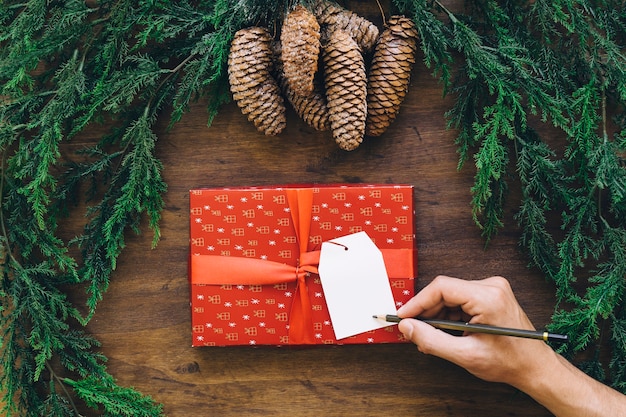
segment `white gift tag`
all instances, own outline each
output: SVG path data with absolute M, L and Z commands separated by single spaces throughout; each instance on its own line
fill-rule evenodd
M 395 303 L 381 252 L 365 232 L 359 232 L 322 243 L 319 265 L 318 269 L 336 339 L 344 338 L 391 325 L 371 317 L 377 314 L 393 314 L 396 310 Z

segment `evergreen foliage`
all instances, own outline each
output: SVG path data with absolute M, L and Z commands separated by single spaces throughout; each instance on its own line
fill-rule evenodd
M 1 155 L 0 202 L 0 299 L 1 357 L 0 390 L 3 415 L 78 416 L 76 399 L 108 416 L 161 416 L 161 407 L 131 388 L 119 387 L 106 369 L 97 341 L 80 329 L 92 316 L 107 289 L 128 230 L 139 233 L 141 220 L 146 216 L 157 245 L 165 185 L 161 164 L 154 153 L 158 138 L 154 128 L 157 119 L 168 116 L 171 126 L 180 120 L 194 99 L 207 98 L 208 125 L 229 97 L 226 64 L 230 40 L 239 28 L 260 24 L 273 28 L 297 0 L 129 1 L 27 0 L 0 4 L 0 149 Z M 477 170 L 471 191 L 472 215 L 488 241 L 502 228 L 509 181 L 520 181 L 522 194 L 516 218 L 522 231 L 520 243 L 533 265 L 554 282 L 558 299 L 552 329 L 568 334 L 572 341 L 563 352 L 569 355 L 596 347 L 596 340 L 611 341 L 610 363 L 601 365 L 597 351 L 583 369 L 626 393 L 626 305 L 624 300 L 626 272 L 626 55 L 626 8 L 622 0 L 472 1 L 461 14 L 446 9 L 438 0 L 392 0 L 388 14 L 403 13 L 416 21 L 425 63 L 455 101 L 447 116 L 450 127 L 458 131 L 459 168 L 472 159 Z M 57 224 L 77 197 L 90 202 L 83 234 L 68 242 L 59 237 Z M 106 123 L 110 128 L 99 142 L 68 162 L 60 156 L 64 145 L 90 126 Z M 85 286 L 88 295 L 86 315 L 65 296 L 64 289 L 71 285 Z M 531 127 L 539 123 L 550 123 L 563 135 L 563 143 L 543 138 Z

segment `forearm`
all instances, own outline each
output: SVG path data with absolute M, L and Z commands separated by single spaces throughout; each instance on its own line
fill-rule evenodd
M 626 410 L 626 396 L 591 378 L 578 369 L 561 356 L 550 350 L 546 355 L 545 361 L 538 361 L 541 367 L 528 373 L 525 379 L 512 384 L 528 394 L 558 417 L 604 417 L 617 416 Z

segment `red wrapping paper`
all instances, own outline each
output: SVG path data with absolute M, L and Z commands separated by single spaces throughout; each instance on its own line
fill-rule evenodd
M 348 344 L 375 343 L 397 343 L 406 341 L 395 325 L 339 340 L 335 339 L 320 280 L 316 273 L 321 242 L 364 230 L 383 253 L 393 295 L 398 308 L 413 296 L 417 266 L 415 248 L 413 198 L 413 187 L 406 185 L 352 185 L 331 185 L 200 189 L 190 190 L 190 269 L 192 346 Z

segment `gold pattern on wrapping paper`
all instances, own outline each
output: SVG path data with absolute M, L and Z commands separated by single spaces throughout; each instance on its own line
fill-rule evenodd
M 329 208 L 329 213 L 335 215 L 336 215 L 340 214 L 340 210 L 337 208 Z
M 320 322 L 316 322 L 312 324 L 315 331 L 322 331 L 323 327 L 323 324 Z
M 259 201 L 264 199 L 264 193 L 259 191 L 255 192 L 252 192 L 251 195 L 251 199 Z
M 213 295 L 208 297 L 207 300 L 209 303 L 214 304 L 221 304 L 221 297 L 218 293 L 217 295 Z M 232 285 L 230 284 L 225 284 L 220 287 L 221 289 L 228 290 L 232 289 Z
M 282 344 L 288 344 L 289 342 L 289 337 L 287 336 L 280 336 L 279 338 L 279 342 Z
M 226 333 L 225 335 L 225 339 L 229 341 L 237 341 L 239 338 L 239 334 L 237 333 Z
M 344 221 L 354 221 L 354 214 L 352 213 L 343 213 L 341 216 L 341 220 Z
M 231 318 L 230 312 L 223 312 L 219 313 L 216 313 L 216 317 L 218 320 L 222 320 L 227 321 L 225 320 L 230 320 Z
M 255 327 L 247 327 L 249 328 L 244 328 L 244 333 L 249 336 L 256 336 L 257 334 L 257 328 Z
M 286 203 L 286 199 L 285 195 L 276 195 L 272 197 L 273 202 L 279 204 L 284 204 Z
M 248 245 L 251 246 L 258 246 L 258 240 L 248 240 Z
M 335 193 L 332 193 L 332 197 L 330 197 L 334 200 L 341 201 L 345 201 L 346 199 L 346 193 L 344 192 L 339 192 Z
M 391 214 L 391 209 L 387 208 L 382 208 L 381 211 L 382 214 L 387 215 Z
M 280 218 L 276 220 L 279 227 L 280 226 L 286 227 L 290 226 L 290 219 L 288 218 Z
M 193 215 L 202 215 L 202 208 L 200 207 L 195 207 L 190 209 L 190 213 Z
M 379 224 L 374 226 L 374 230 L 378 232 L 387 232 L 388 228 L 387 224 Z
M 391 281 L 390 282 L 390 286 L 393 288 L 398 288 L 400 289 L 405 288 L 405 281 L 403 280 L 393 280 Z
M 414 236 L 410 234 L 404 234 L 401 236 L 401 240 L 404 241 L 412 241 L 414 238 Z
M 234 228 L 232 229 L 231 230 L 231 235 L 240 237 L 245 235 L 245 229 L 243 228 Z
M 373 216 L 373 211 L 372 207 L 362 207 L 364 208 L 360 208 L 360 213 L 362 216 L 366 216 L 369 217 Z
M 324 339 L 323 343 L 328 345 L 332 345 L 336 343 L 335 342 L 333 339 Z
M 217 240 L 216 238 L 216 243 L 221 246 L 229 246 L 231 241 L 229 238 L 218 238 Z
M 221 217 L 221 210 L 211 210 L 211 214 L 214 216 L 219 217 Z
M 257 227 L 256 230 L 257 233 L 263 235 L 268 234 L 270 233 L 270 229 L 269 226 L 259 226 L 261 227 Z
M 274 328 L 266 328 L 265 331 L 266 329 L 266 334 L 272 334 L 272 335 L 276 334 L 276 329 Z
M 321 305 L 312 305 L 311 308 L 314 311 L 323 311 L 323 306 Z
M 203 224 L 201 228 L 202 231 L 205 232 L 211 233 L 214 232 L 214 225 L 212 224 Z
M 223 216 L 223 222 L 227 224 L 233 224 L 237 223 L 237 216 L 233 214 L 231 214 Z
M 223 334 L 224 332 L 223 333 L 223 328 L 213 328 L 215 334 Z
M 381 190 L 370 190 L 369 195 L 370 197 L 375 198 L 381 198 L 382 194 Z
M 256 257 L 256 250 L 254 249 L 246 249 L 242 251 L 242 255 L 245 257 L 252 258 Z
M 262 292 L 262 285 L 249 285 L 249 291 L 254 292 Z
M 205 245 L 205 241 L 203 237 L 199 237 L 201 238 L 192 238 L 192 245 L 197 246 L 203 246 Z
M 288 321 L 288 316 L 286 312 L 282 312 L 278 313 L 275 313 L 275 318 L 277 321 L 286 322 Z
M 408 217 L 406 216 L 397 216 L 395 222 L 397 223 L 395 224 L 400 224 L 404 225 L 408 223 Z
M 196 307 L 198 306 L 194 307 L 194 313 L 204 313 L 204 307 Z
M 286 291 L 288 287 L 287 283 L 281 283 L 273 285 L 273 289 L 274 288 L 281 291 Z
M 391 201 L 396 202 L 403 202 L 404 200 L 404 195 L 401 193 L 394 193 L 396 194 L 391 194 Z
M 294 236 L 287 236 L 283 238 L 283 242 L 289 244 L 296 244 L 297 242 L 297 238 Z
M 235 305 L 239 307 L 247 307 L 249 304 L 249 300 L 247 299 L 243 299 L 239 300 L 235 300 Z
M 263 213 L 266 217 L 273 217 L 274 215 L 273 210 L 264 210 Z
M 321 222 L 320 225 L 320 229 L 323 230 L 331 230 L 332 228 L 332 223 L 330 222 Z
M 221 252 L 220 250 L 220 255 L 223 256 L 230 256 L 231 254 L 230 250 L 222 250 Z
M 223 203 L 227 203 L 229 200 L 229 195 L 227 194 L 220 194 L 215 196 L 214 198 L 216 202 Z
M 191 194 L 196 195 L 202 195 L 202 190 L 196 189 L 192 190 L 191 189 Z
M 204 325 L 196 325 L 192 327 L 193 332 L 198 333 L 204 333 L 205 328 Z
M 254 209 L 245 209 L 247 210 L 242 210 L 242 216 L 249 219 L 251 218 L 255 218 L 255 213 L 256 213 Z
M 266 310 L 262 309 L 260 310 L 253 310 L 253 316 L 259 318 L 265 318 L 266 316 Z
M 312 205 L 312 209 L 311 210 L 312 214 L 319 214 L 320 212 L 320 206 L 318 205 Z
M 276 304 L 276 300 L 272 298 L 268 298 L 270 299 L 266 299 L 265 302 L 266 305 L 272 305 Z
M 363 227 L 359 225 L 354 225 L 356 226 L 350 226 L 349 229 L 349 233 L 357 233 L 363 231 Z
M 281 258 L 286 259 L 291 259 L 292 255 L 292 251 L 290 250 L 282 250 L 278 252 L 278 256 Z
M 316 235 L 314 236 L 310 236 L 309 238 L 309 242 L 313 244 L 318 245 L 322 243 L 322 238 L 320 235 Z

